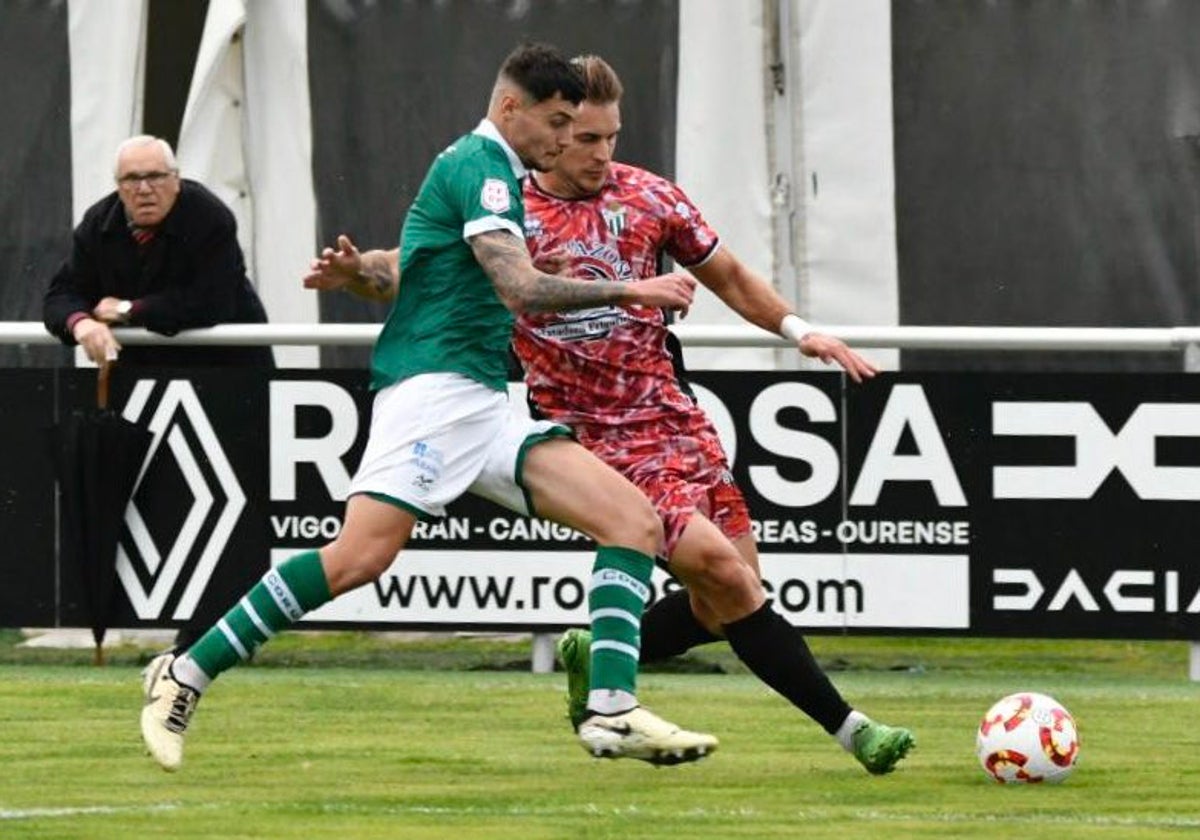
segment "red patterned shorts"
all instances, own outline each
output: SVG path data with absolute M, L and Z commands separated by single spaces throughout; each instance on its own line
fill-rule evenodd
M 665 554 L 669 559 L 694 512 L 698 511 L 712 521 L 733 541 L 751 532 L 750 516 L 742 494 L 735 484 L 717 434 L 706 418 L 700 416 L 682 421 L 675 420 L 613 426 L 588 425 L 573 428 L 578 440 L 588 449 L 631 481 L 651 500 L 663 521 L 665 533 Z

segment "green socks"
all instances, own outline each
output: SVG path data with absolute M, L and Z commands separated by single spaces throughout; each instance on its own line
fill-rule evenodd
M 318 551 L 310 551 L 292 557 L 266 573 L 258 583 L 187 651 L 186 656 L 208 679 L 203 680 L 193 678 L 193 682 L 209 682 L 227 669 L 250 657 L 260 645 L 279 631 L 292 625 L 306 613 L 332 599 Z M 181 671 L 191 669 L 179 668 L 175 670 L 176 678 L 201 691 L 207 685 L 192 685 Z
M 636 683 L 639 656 L 641 618 L 649 593 L 649 583 L 653 567 L 653 559 L 629 548 L 602 546 L 597 551 L 588 599 L 592 633 L 589 708 L 602 713 L 616 713 L 635 705 Z
M 304 614 L 330 601 L 331 596 L 318 551 L 311 551 L 294 556 L 269 572 L 182 656 L 172 666 L 175 678 L 201 692 L 215 677 L 249 657 L 262 643 L 300 619 Z M 640 623 L 649 591 L 653 559 L 633 549 L 603 546 L 597 552 L 588 598 L 592 626 L 590 708 L 607 714 L 634 706 L 640 643 Z

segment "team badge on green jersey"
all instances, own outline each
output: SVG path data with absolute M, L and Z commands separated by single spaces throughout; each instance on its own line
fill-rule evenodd
M 481 203 L 483 207 L 495 213 L 500 214 L 507 212 L 510 208 L 511 202 L 508 186 L 503 180 L 489 178 L 485 180 L 481 190 Z

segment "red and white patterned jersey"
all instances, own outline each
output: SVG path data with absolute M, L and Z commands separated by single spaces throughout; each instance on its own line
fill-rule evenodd
M 546 418 L 572 426 L 629 424 L 700 412 L 679 386 L 666 345 L 667 329 L 662 311 L 651 307 L 614 305 L 570 312 L 525 314 L 517 318 L 513 347 L 523 367 L 531 399 Z M 566 252 L 572 261 L 567 273 L 579 278 L 626 281 L 656 276 L 660 251 L 685 268 L 701 264 L 715 252 L 719 239 L 681 189 L 670 181 L 640 168 L 613 163 L 610 176 L 597 195 L 579 199 L 561 199 L 547 194 L 529 179 L 524 187 L 526 240 L 535 261 L 550 252 Z

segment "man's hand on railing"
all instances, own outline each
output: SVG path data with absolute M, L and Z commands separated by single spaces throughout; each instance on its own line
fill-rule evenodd
M 92 318 L 82 318 L 73 326 L 72 331 L 73 336 L 91 361 L 97 364 L 116 359 L 121 348 L 112 331 L 107 325 Z

